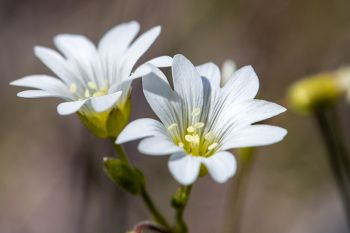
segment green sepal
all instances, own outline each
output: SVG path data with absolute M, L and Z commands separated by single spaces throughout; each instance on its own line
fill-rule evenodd
M 133 166 L 119 159 L 111 158 L 104 158 L 104 169 L 107 174 L 113 182 L 126 191 L 134 195 L 139 195 L 145 187 L 145 180 L 144 176 L 140 170 Z
M 97 113 L 98 112 L 79 112 L 78 114 L 80 119 L 87 128 L 96 136 L 100 138 L 116 138 L 122 130 L 127 124 L 129 120 L 131 111 L 131 99 L 129 96 L 126 101 L 122 105 L 118 105 L 106 111 Z
M 180 187 L 180 189 L 179 187 L 173 196 L 172 195 L 171 203 L 172 207 L 176 208 L 174 209 L 180 208 L 186 205 L 187 199 L 187 195 L 185 187 Z

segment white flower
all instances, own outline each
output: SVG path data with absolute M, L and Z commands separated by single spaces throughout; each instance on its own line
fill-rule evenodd
M 137 147 L 143 154 L 156 155 L 172 154 L 168 163 L 170 171 L 177 181 L 184 185 L 192 184 L 199 175 L 201 166 L 206 168 L 215 181 L 223 183 L 235 174 L 236 168 L 236 160 L 230 152 L 224 151 L 233 148 L 260 146 L 275 143 L 283 139 L 287 132 L 284 128 L 262 124 L 253 124 L 284 112 L 285 108 L 267 101 L 254 99 L 258 91 L 259 86 L 258 79 L 252 67 L 246 66 L 236 71 L 224 86 L 220 89 L 220 72 L 216 64 L 210 63 L 195 67 L 183 55 L 176 55 L 173 60 L 172 72 L 174 91 L 161 71 L 154 67 L 152 72 L 142 79 L 145 97 L 152 108 L 162 122 L 151 119 L 138 119 L 127 125 L 116 140 L 118 144 L 137 139 L 144 138 Z
M 59 114 L 64 115 L 71 114 L 79 111 L 83 113 L 94 112 L 103 112 L 118 104 L 123 105 L 130 94 L 130 86 L 132 79 L 136 78 L 150 71 L 148 66 L 142 65 L 132 75 L 131 73 L 135 64 L 138 60 L 149 48 L 158 36 L 161 30 L 160 26 L 156 26 L 143 34 L 134 40 L 139 31 L 139 23 L 133 21 L 121 24 L 114 27 L 103 36 L 97 47 L 88 39 L 81 35 L 63 34 L 57 35 L 54 39 L 54 43 L 63 56 L 57 52 L 51 49 L 43 47 L 35 47 L 34 50 L 36 56 L 49 68 L 53 71 L 58 78 L 46 75 L 33 75 L 27 76 L 12 82 L 11 85 L 28 87 L 36 90 L 28 90 L 18 93 L 19 97 L 31 98 L 50 97 L 58 97 L 64 99 L 66 102 L 59 104 L 57 108 Z M 166 67 L 171 65 L 172 59 L 166 56 L 163 56 L 147 61 L 157 67 Z

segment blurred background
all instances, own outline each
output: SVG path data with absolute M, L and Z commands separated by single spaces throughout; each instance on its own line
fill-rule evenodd
M 53 47 L 52 38 L 57 33 L 72 33 L 83 34 L 97 42 L 104 32 L 119 23 L 135 19 L 141 22 L 141 31 L 145 31 L 158 24 L 162 25 L 162 34 L 140 62 L 159 55 L 185 54 L 195 65 L 210 61 L 221 65 L 226 58 L 234 59 L 239 67 L 250 63 L 256 70 L 261 81 L 260 98 L 286 105 L 285 96 L 289 85 L 303 76 L 325 70 L 334 69 L 350 62 L 350 0 L 309 1 L 277 0 L 127 0 L 0 0 L 0 106 L 2 110 L 0 116 L 0 233 L 117 233 L 124 232 L 140 221 L 148 218 L 147 212 L 140 200 L 126 194 L 111 183 L 102 170 L 102 157 L 112 153 L 109 141 L 96 139 L 84 128 L 75 115 L 63 117 L 56 113 L 57 99 L 37 99 L 29 100 L 17 98 L 16 93 L 22 89 L 8 86 L 10 81 L 29 74 L 51 73 L 33 54 L 32 46 L 39 45 Z M 243 209 L 239 214 L 239 230 L 231 228 L 233 215 L 230 210 L 235 178 L 221 186 L 206 176 L 196 183 L 186 214 L 191 232 L 230 233 L 329 233 L 348 232 L 340 199 L 326 160 L 325 149 L 313 119 L 296 115 L 290 110 L 269 122 L 289 129 L 289 133 L 285 140 L 276 145 L 258 148 L 243 198 L 240 205 Z M 127 143 L 126 148 L 131 154 L 131 160 L 141 168 L 148 178 L 149 191 L 170 220 L 172 213 L 168 200 L 178 186 L 167 170 L 167 157 L 147 157 L 136 152 L 136 143 Z M 140 80 L 134 83 L 132 118 L 154 117 L 140 91 Z M 350 129 L 349 108 L 344 102 L 339 107 L 342 113 L 345 129 Z

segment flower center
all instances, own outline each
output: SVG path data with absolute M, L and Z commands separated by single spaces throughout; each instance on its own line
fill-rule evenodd
M 178 126 L 178 124 L 174 123 L 169 126 L 168 130 L 170 133 L 175 144 L 181 147 L 189 154 L 195 156 L 209 157 L 214 154 L 217 150 L 219 146 L 216 136 L 210 131 L 206 132 L 205 123 L 199 121 L 200 114 L 202 109 L 196 108 L 191 113 L 192 120 L 190 122 L 192 123 L 186 129 L 181 132 Z
M 95 82 L 91 81 L 88 82 L 86 86 L 87 87 L 77 87 L 79 86 L 75 83 L 71 83 L 69 86 L 69 90 L 73 95 L 73 96 L 79 100 L 82 100 L 87 98 L 94 97 L 103 96 L 108 94 L 108 82 L 109 81 L 105 80 L 106 85 L 103 87 L 99 87 Z

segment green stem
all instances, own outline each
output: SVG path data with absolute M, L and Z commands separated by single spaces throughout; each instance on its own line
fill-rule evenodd
M 341 165 L 343 166 L 343 170 L 346 174 L 347 178 L 350 179 L 350 165 L 348 149 L 347 149 L 345 140 L 343 135 L 341 124 L 341 120 L 339 116 L 338 112 L 334 107 L 330 112 L 330 121 L 333 125 L 333 129 L 335 140 L 335 142 L 337 142 L 339 153 L 341 156 L 341 161 L 342 159 Z
M 144 202 L 151 214 L 155 222 L 159 224 L 167 229 L 170 229 L 170 225 L 169 224 L 157 208 L 149 195 L 146 189 L 144 188 L 141 193 L 141 196 Z
M 115 151 L 119 157 L 120 159 L 121 160 L 127 163 L 128 165 L 129 163 L 128 157 L 124 149 L 121 145 L 115 144 L 113 140 L 113 146 Z
M 192 185 L 188 186 L 185 186 L 180 188 L 174 196 L 173 199 L 173 208 L 174 206 L 176 212 L 175 215 L 175 225 L 173 231 L 176 233 L 186 233 L 188 232 L 188 228 L 183 216 L 186 207 L 192 190 Z
M 169 224 L 161 213 L 155 205 L 152 199 L 148 193 L 145 187 L 144 187 L 141 192 L 141 197 L 145 205 L 148 209 L 152 216 L 155 222 L 166 228 L 166 230 L 170 229 L 170 225 Z M 118 155 L 120 159 L 130 165 L 131 165 L 128 159 L 128 157 L 123 147 L 120 145 L 114 143 L 114 140 L 112 140 L 114 149 L 115 151 Z
M 254 153 L 254 148 L 243 148 L 239 150 L 238 154 L 240 158 L 240 168 L 235 178 L 229 197 L 230 198 L 225 223 L 225 227 L 224 232 L 229 232 L 240 233 L 240 222 L 243 210 L 243 206 L 245 195 L 247 183 L 255 158 Z
M 339 145 L 337 139 L 334 135 L 334 132 L 332 128 L 332 122 L 328 118 L 326 112 L 322 109 L 315 112 L 315 116 L 316 118 L 322 135 L 328 151 L 328 160 L 339 191 L 344 207 L 345 212 L 348 225 L 350 228 L 350 194 L 348 186 L 347 178 L 344 174 L 343 165 L 344 156 L 348 156 L 343 154 L 342 150 L 339 150 Z

